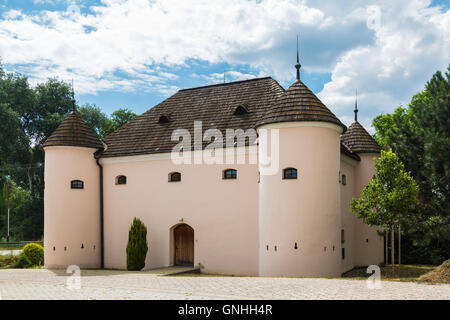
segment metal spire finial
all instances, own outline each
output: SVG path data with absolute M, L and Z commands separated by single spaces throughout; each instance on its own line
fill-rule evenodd
M 357 90 L 356 88 L 355 103 L 355 107 L 354 111 L 355 115 L 355 122 L 357 122 L 357 115 L 358 111 L 357 102 Z
M 299 80 L 300 80 L 300 71 L 301 65 L 299 61 L 299 49 L 298 38 L 298 34 L 297 37 L 297 62 L 295 66 L 296 70 L 296 79 Z

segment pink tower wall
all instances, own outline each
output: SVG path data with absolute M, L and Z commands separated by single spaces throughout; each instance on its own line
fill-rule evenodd
M 340 231 L 341 221 L 338 174 L 340 167 L 340 127 L 321 123 L 295 124 L 284 123 L 279 130 L 280 152 L 280 171 L 275 175 L 261 175 L 261 182 L 259 188 L 259 200 L 260 256 L 259 275 L 264 276 L 299 276 L 303 277 L 314 276 L 339 276 L 341 272 L 340 251 Z M 289 167 L 298 168 L 298 179 L 290 180 L 282 180 L 282 169 Z M 280 124 L 266 126 L 262 128 L 280 128 Z M 299 249 L 294 249 L 296 242 Z M 260 140 L 260 145 L 265 142 Z
M 100 268 L 100 220 L 99 197 L 99 169 L 92 154 L 97 150 L 91 148 L 69 147 L 45 147 L 45 174 L 44 211 L 44 259 L 46 268 L 64 268 L 70 265 L 77 265 L 83 268 Z M 71 180 L 83 180 L 85 189 L 70 189 Z M 81 248 L 82 243 L 84 248 Z

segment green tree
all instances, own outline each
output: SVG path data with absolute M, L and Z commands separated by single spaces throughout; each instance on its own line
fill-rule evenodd
M 0 180 L 4 180 L 5 176 L 10 176 L 15 183 L 17 190 L 29 189 L 27 194 L 32 203 L 24 202 L 22 208 L 27 207 L 27 216 L 18 222 L 17 226 L 11 225 L 11 231 L 16 238 L 29 239 L 41 237 L 43 230 L 43 203 L 44 181 L 43 172 L 44 153 L 42 149 L 42 144 L 72 109 L 71 87 L 66 84 L 55 79 L 50 79 L 45 83 L 39 85 L 35 88 L 31 88 L 26 77 L 19 74 L 6 74 L 0 63 L 0 120 L 5 130 L 0 130 Z M 14 235 L 14 228 L 18 234 Z
M 5 72 L 0 61 L 0 122 L 2 126 L 0 133 L 0 188 L 1 190 L 7 175 L 13 183 L 11 187 L 11 236 L 20 240 L 31 240 L 41 238 L 43 230 L 44 161 L 44 152 L 41 146 L 72 110 L 73 106 L 72 97 L 72 89 L 68 84 L 53 78 L 32 88 L 28 82 L 28 78 L 19 74 Z M 136 116 L 131 110 L 125 109 L 116 110 L 109 119 L 97 106 L 88 104 L 78 108 L 79 114 L 97 133 L 101 139 L 126 123 Z M 0 190 L 0 237 L 7 232 L 4 225 L 5 211 L 1 210 L 3 201 Z
M 398 107 L 393 114 L 381 115 L 375 118 L 373 123 L 378 141 L 394 151 L 417 182 L 419 186 L 418 204 L 413 208 L 414 213 L 408 223 L 405 245 L 411 255 L 406 257 L 409 262 L 426 262 L 438 264 L 450 256 L 450 201 L 449 196 L 450 170 L 450 65 L 445 75 L 438 71 L 426 85 L 424 90 L 413 97 L 407 108 Z
M 83 120 L 94 130 L 100 139 L 104 138 L 106 133 L 112 125 L 112 122 L 105 113 L 102 112 L 101 109 L 94 104 L 85 104 L 77 109 L 78 113 Z
M 140 219 L 134 217 L 131 227 L 130 226 L 128 241 L 126 249 L 127 261 L 127 270 L 140 270 L 145 267 L 145 263 L 146 255 L 148 250 L 147 239 L 147 228 Z
M 385 151 L 381 150 L 381 159 L 375 161 L 376 174 L 369 182 L 362 192 L 360 197 L 352 199 L 350 206 L 353 212 L 367 224 L 373 226 L 379 226 L 385 229 L 389 228 L 393 230 L 394 226 L 402 225 L 411 218 L 411 208 L 415 205 L 418 191 L 418 187 L 414 180 L 409 173 L 405 171 L 404 166 L 397 156 L 391 151 Z M 391 243 L 392 257 L 394 257 L 394 237 L 391 237 Z M 394 259 L 392 259 L 392 266 L 394 266 Z
M 111 122 L 110 126 L 106 131 L 106 132 L 105 136 L 115 131 L 127 123 L 132 120 L 137 116 L 135 113 L 128 109 L 119 109 L 115 111 L 114 111 L 111 116 Z

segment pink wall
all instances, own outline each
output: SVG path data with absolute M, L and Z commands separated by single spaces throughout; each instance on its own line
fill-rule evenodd
M 341 244 L 341 248 L 345 248 L 345 258 L 341 260 L 341 271 L 345 272 L 353 268 L 356 251 L 355 246 L 355 228 L 356 218 L 350 209 L 350 202 L 354 196 L 355 182 L 355 176 L 354 172 L 358 162 L 343 155 L 341 157 L 341 167 L 340 171 L 341 175 L 340 194 L 341 195 L 340 199 L 342 228 L 344 231 L 344 243 Z M 346 174 L 346 185 L 342 185 L 342 175 Z
M 105 268 L 126 269 L 126 247 L 129 228 L 134 217 L 139 218 L 147 225 L 149 250 L 145 269 L 169 266 L 173 264 L 173 243 L 171 243 L 171 228 L 180 223 L 179 218 L 194 229 L 195 245 L 195 265 L 200 264 L 204 266 L 203 272 L 229 274 L 258 275 L 258 206 L 257 197 L 258 174 L 257 165 L 175 165 L 169 160 L 150 160 L 135 162 L 114 162 L 121 158 L 111 159 L 101 159 L 104 166 L 105 223 Z M 222 169 L 233 168 L 238 170 L 237 180 L 222 180 Z M 175 171 L 181 172 L 181 182 L 168 182 L 168 173 Z M 116 175 L 127 175 L 127 185 L 115 185 Z
M 280 171 L 275 175 L 261 175 L 261 182 L 259 188 L 259 196 L 260 208 L 259 214 L 260 240 L 260 262 L 259 271 L 262 276 L 340 276 L 340 234 L 341 220 L 339 202 L 339 189 L 338 174 L 340 167 L 340 127 L 323 127 L 321 123 L 314 123 L 309 126 L 301 126 L 297 123 L 291 127 L 287 124 L 282 124 L 279 130 L 280 150 Z M 298 180 L 282 180 L 282 168 L 293 167 L 298 169 Z M 279 125 L 271 125 L 263 128 L 275 128 Z M 299 249 L 294 249 L 296 241 Z M 265 142 L 260 140 L 260 145 Z
M 126 247 L 129 228 L 134 217 L 140 218 L 147 225 L 149 249 L 145 270 L 173 265 L 173 227 L 184 222 L 195 230 L 195 265 L 202 264 L 204 273 L 274 276 L 338 276 L 354 266 L 376 264 L 383 262 L 383 244 L 375 229 L 365 225 L 350 212 L 349 205 L 352 196 L 358 196 L 374 173 L 373 154 L 363 154 L 359 163 L 339 154 L 339 127 L 310 124 L 310 126 L 280 126 L 280 167 L 276 175 L 262 175 L 258 184 L 258 164 L 230 165 L 174 165 L 167 154 L 102 159 L 104 175 L 105 268 L 126 269 Z M 100 263 L 99 186 L 99 170 L 93 156 L 94 149 L 70 147 L 47 147 L 45 151 L 45 264 L 47 268 L 62 267 L 73 264 L 86 268 L 98 268 Z M 282 180 L 282 168 L 297 167 L 299 176 L 298 180 Z M 238 180 L 222 180 L 222 171 L 227 168 L 238 169 Z M 84 180 L 84 190 L 70 190 L 70 181 L 75 179 Z M 181 182 L 168 182 L 168 174 L 174 171 L 182 172 Z M 115 185 L 115 178 L 119 175 L 127 176 L 127 185 Z M 347 177 L 346 187 L 339 183 L 339 172 Z M 341 228 L 345 229 L 345 243 L 341 244 Z M 341 259 L 341 247 L 346 249 L 345 260 Z
M 73 264 L 85 268 L 100 268 L 100 226 L 99 191 L 99 169 L 92 154 L 96 151 L 90 148 L 66 147 L 46 147 L 45 152 L 45 181 L 44 204 L 44 244 L 45 248 L 44 255 L 46 268 L 63 268 Z M 84 190 L 70 189 L 70 182 L 75 179 L 84 181 Z M 82 243 L 84 248 L 81 248 Z

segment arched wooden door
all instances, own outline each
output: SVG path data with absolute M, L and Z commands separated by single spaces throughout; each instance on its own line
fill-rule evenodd
M 181 224 L 174 229 L 174 234 L 175 254 L 174 265 L 194 265 L 194 230 L 190 226 L 185 224 Z

